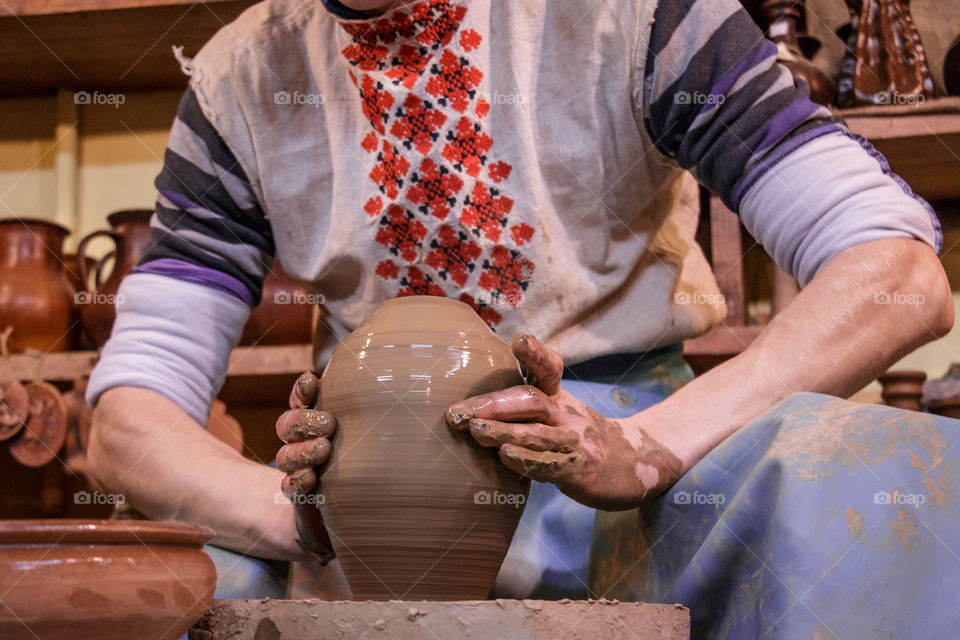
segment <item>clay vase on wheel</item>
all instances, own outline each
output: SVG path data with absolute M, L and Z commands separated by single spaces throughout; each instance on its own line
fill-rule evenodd
M 69 281 L 63 270 L 63 242 L 69 231 L 59 225 L 46 221 L 16 218 L 0 219 L 0 331 L 9 326 L 14 327 L 8 343 L 10 353 L 19 353 L 29 349 L 45 352 L 62 351 L 76 344 L 79 339 L 79 326 L 74 299 L 76 291 Z
M 321 379 L 322 408 L 335 416 L 340 424 L 332 443 L 332 455 L 322 473 L 319 505 L 335 551 L 356 600 L 486 600 L 517 527 L 530 483 L 500 463 L 495 449 L 479 447 L 468 434 L 452 431 L 443 418 L 448 405 L 465 398 L 523 383 L 519 368 L 509 346 L 496 336 L 467 305 L 448 298 L 417 296 L 387 300 L 336 348 Z
M 107 219 L 112 229 L 96 231 L 88 235 L 80 242 L 77 252 L 77 264 L 80 280 L 84 283 L 90 283 L 86 253 L 89 242 L 98 237 L 106 237 L 112 239 L 116 245 L 114 264 L 109 276 L 101 282 L 98 277 L 94 283 L 94 291 L 88 293 L 82 297 L 81 313 L 84 331 L 98 346 L 102 346 L 109 337 L 116 314 L 115 305 L 117 292 L 124 277 L 131 272 L 150 245 L 151 231 L 149 223 L 153 210 L 127 210 L 110 214 Z M 97 274 L 101 273 L 98 267 Z

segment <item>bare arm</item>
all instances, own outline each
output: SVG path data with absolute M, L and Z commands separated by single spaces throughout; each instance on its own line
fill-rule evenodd
M 94 472 L 109 490 L 123 493 L 135 508 L 153 520 L 175 519 L 209 526 L 217 532 L 214 544 L 262 558 L 304 560 L 308 558 L 295 541 L 297 535 L 292 504 L 277 499 L 284 474 L 276 469 L 248 460 L 214 437 L 176 405 L 157 393 L 133 387 L 116 387 L 102 395 L 95 411 L 89 458 Z
M 846 397 L 868 384 L 900 358 L 922 345 L 946 334 L 955 322 L 951 291 L 938 257 L 925 243 L 909 239 L 885 239 L 851 247 L 832 259 L 788 307 L 778 314 L 753 344 L 741 354 L 695 380 L 662 403 L 628 421 L 635 428 L 658 425 L 657 432 L 682 461 L 684 472 L 740 427 L 794 392 L 811 391 Z M 896 292 L 911 303 L 886 304 L 882 294 Z
M 450 408 L 447 418 L 453 428 L 468 430 L 481 445 L 499 447 L 501 460 L 509 467 L 536 480 L 556 483 L 565 493 L 586 504 L 607 509 L 629 508 L 664 491 L 728 436 L 792 393 L 810 391 L 846 396 L 868 383 L 903 355 L 950 330 L 954 317 L 950 288 L 936 255 L 925 243 L 908 239 L 884 239 L 849 247 L 830 261 L 800 294 L 742 354 L 702 376 L 660 404 L 623 421 L 605 419 L 559 387 L 555 376 L 562 364 L 559 358 L 534 341 L 535 348 L 543 351 L 539 388 L 521 387 L 469 399 Z M 911 295 L 922 304 L 877 304 L 877 295 L 884 292 Z

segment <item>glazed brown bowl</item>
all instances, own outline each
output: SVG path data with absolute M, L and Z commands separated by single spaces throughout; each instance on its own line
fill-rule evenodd
M 110 639 L 114 638 L 175 639 L 184 634 L 210 606 L 217 580 L 215 566 L 201 546 L 215 535 L 209 528 L 177 522 L 82 520 L 0 520 L 0 638 L 7 640 Z

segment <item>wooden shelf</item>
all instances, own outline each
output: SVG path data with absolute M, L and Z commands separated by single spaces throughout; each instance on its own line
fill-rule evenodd
M 193 56 L 216 31 L 233 20 L 256 0 L 207 0 L 201 3 L 182 0 L 8 0 L 0 6 L 0 56 L 5 62 L 0 68 L 0 97 L 44 95 L 60 89 L 110 92 L 149 91 L 185 88 L 187 80 L 171 52 L 172 45 L 183 45 L 185 55 Z
M 298 345 L 239 347 L 231 354 L 227 377 L 281 375 L 297 374 L 313 369 L 312 346 L 308 344 Z M 90 351 L 78 351 L 36 355 L 24 354 L 11 356 L 9 363 L 11 376 L 23 380 L 71 381 L 90 372 L 97 361 L 98 352 Z
M 916 107 L 877 107 L 843 110 L 839 112 L 847 122 L 850 130 L 867 138 L 887 157 L 892 169 L 904 178 L 918 194 L 933 202 L 960 198 L 960 97 L 926 101 Z

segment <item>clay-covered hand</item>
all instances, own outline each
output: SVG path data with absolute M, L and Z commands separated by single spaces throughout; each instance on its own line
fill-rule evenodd
M 499 448 L 500 460 L 513 471 L 537 481 L 554 483 L 567 495 L 586 505 L 609 510 L 628 509 L 663 492 L 679 478 L 683 464 L 675 455 L 641 428 L 603 417 L 561 388 L 562 358 L 532 336 L 518 335 L 512 343 L 514 354 L 527 369 L 529 384 L 471 398 L 450 406 L 445 417 L 452 428 L 469 432 L 480 445 Z
M 315 500 L 308 499 L 319 490 L 319 468 L 328 460 L 331 448 L 330 439 L 337 427 L 336 420 L 330 413 L 312 408 L 318 404 L 320 384 L 317 376 L 308 372 L 298 378 L 291 393 L 289 401 L 290 409 L 280 416 L 276 425 L 277 436 L 286 444 L 278 451 L 276 458 L 277 467 L 286 474 L 282 482 L 282 490 L 293 502 L 297 516 L 298 545 L 324 564 L 334 557 L 329 538 Z

